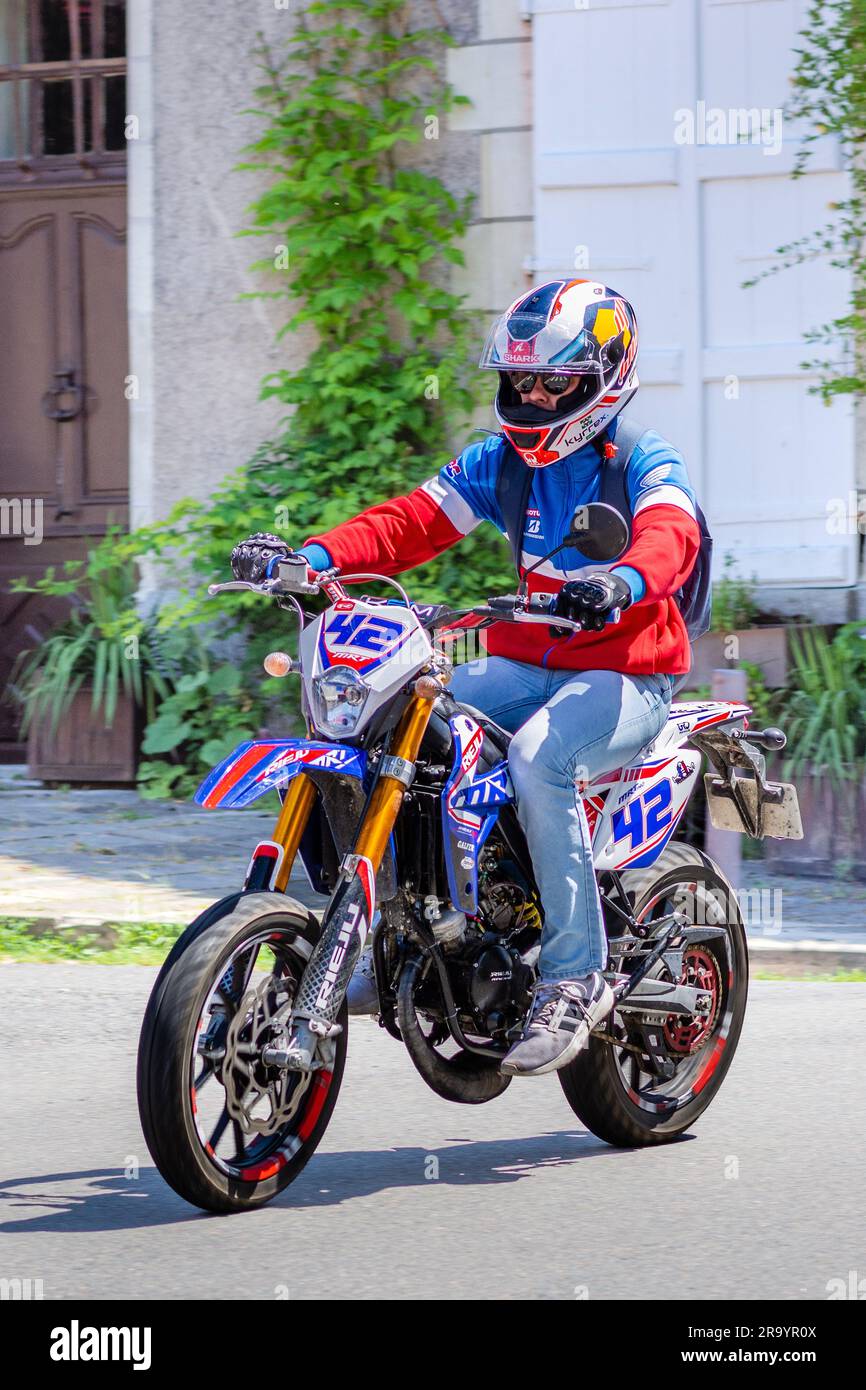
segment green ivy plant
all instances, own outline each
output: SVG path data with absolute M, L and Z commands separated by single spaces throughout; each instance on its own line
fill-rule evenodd
M 439 80 L 430 50 L 452 42 L 444 30 L 409 30 L 405 0 L 314 0 L 299 16 L 297 29 L 281 54 L 259 42 L 260 83 L 253 115 L 264 127 L 241 167 L 266 176 L 268 187 L 251 207 L 251 225 L 243 234 L 266 242 L 267 252 L 254 266 L 277 277 L 268 295 L 285 299 L 292 309 L 280 335 L 312 328 L 316 343 L 301 371 L 278 370 L 264 379 L 262 395 L 295 407 L 289 431 L 297 468 L 308 470 L 292 489 L 295 507 L 312 503 L 318 523 L 327 527 L 380 496 L 402 488 L 420 460 L 447 449 L 449 420 L 472 409 L 467 369 L 471 348 L 462 301 L 444 284 L 443 267 L 463 261 L 454 239 L 465 234 L 470 204 L 456 199 L 439 179 L 412 165 L 408 151 L 423 141 L 430 112 L 438 122 L 463 99 Z
M 454 106 L 464 102 L 439 76 L 440 52 L 453 41 L 442 28 L 409 26 L 418 9 L 399 0 L 317 0 L 305 6 L 284 49 L 277 53 L 260 41 L 257 54 L 261 79 L 251 114 L 261 128 L 240 167 L 264 176 L 266 188 L 250 209 L 250 225 L 240 234 L 258 239 L 268 250 L 254 263 L 272 282 L 261 294 L 285 302 L 290 310 L 279 336 L 312 330 L 313 346 L 302 369 L 273 371 L 262 384 L 262 397 L 286 404 L 282 431 L 218 487 L 206 502 L 184 500 L 162 522 L 137 532 L 130 543 L 186 577 L 158 615 L 162 629 L 191 628 L 239 640 L 241 685 L 251 703 L 247 722 L 265 721 L 269 703 L 279 692 L 288 716 L 297 712 L 297 685 L 263 678 L 260 661 L 269 649 L 292 645 L 294 621 L 275 605 L 246 594 L 207 598 L 207 582 L 228 577 L 228 554 L 236 542 L 254 530 L 274 531 L 295 547 L 374 503 L 409 490 L 438 470 L 464 439 L 479 383 L 477 325 L 448 283 L 450 267 L 464 260 L 457 244 L 466 232 L 471 203 L 457 199 L 414 153 Z M 409 576 L 411 597 L 467 603 L 508 587 L 512 577 L 506 543 L 489 527 Z
M 786 118 L 805 121 L 808 128 L 795 164 L 794 177 L 801 177 L 806 170 L 815 140 L 832 134 L 838 139 L 849 182 L 848 197 L 830 206 L 833 218 L 820 229 L 777 248 L 778 262 L 743 285 L 749 288 L 768 275 L 790 267 L 820 259 L 849 274 L 850 286 L 847 312 L 805 334 L 808 342 L 824 350 L 824 355 L 802 364 L 804 370 L 818 374 L 817 383 L 809 389 L 829 403 L 835 395 L 861 395 L 866 391 L 866 262 L 862 253 L 866 236 L 866 160 L 863 155 L 866 138 L 866 6 L 862 0 L 811 0 L 793 77 L 794 95 L 786 110 Z
M 260 294 L 285 302 L 290 310 L 279 336 L 311 329 L 314 344 L 303 368 L 280 368 L 264 379 L 261 395 L 287 405 L 282 432 L 218 488 L 208 503 L 182 502 L 163 525 L 140 534 L 148 550 L 185 559 L 194 569 L 199 588 L 166 610 L 166 620 L 199 623 L 215 609 L 202 595 L 206 580 L 226 577 L 229 552 L 238 539 L 259 528 L 274 531 L 294 546 L 390 496 L 405 492 L 436 471 L 465 440 L 477 388 L 478 324 L 448 285 L 449 268 L 464 261 L 458 243 L 467 230 L 470 201 L 457 199 L 413 152 L 443 122 L 449 110 L 466 101 L 438 76 L 440 52 L 453 41 L 442 28 L 410 28 L 416 9 L 399 0 L 317 0 L 305 6 L 283 51 L 275 52 L 261 41 L 257 51 L 261 79 L 251 114 L 261 128 L 240 167 L 265 177 L 267 187 L 250 208 L 250 224 L 241 234 L 264 242 L 268 251 L 254 263 L 272 282 Z M 491 529 L 458 546 L 411 576 L 412 597 L 476 600 L 510 579 L 505 542 Z M 233 601 L 221 608 L 221 620 L 244 633 L 254 663 L 276 635 L 286 633 L 286 617 L 258 600 Z
M 202 502 L 187 499 L 161 520 L 110 546 L 112 564 L 129 566 L 140 555 L 169 569 L 160 592 L 173 594 L 150 624 L 150 636 L 189 641 L 149 717 L 140 772 L 142 787 L 154 794 L 186 794 L 222 746 L 253 735 L 269 720 L 278 691 L 285 722 L 297 717 L 297 683 L 264 678 L 260 660 L 269 649 L 293 645 L 294 621 L 274 604 L 244 593 L 208 598 L 207 583 L 228 577 L 229 553 L 236 542 L 255 530 L 274 531 L 295 547 L 378 501 L 407 491 L 438 470 L 465 441 L 477 386 L 478 327 L 448 280 L 468 224 L 470 200 L 456 198 L 430 168 L 434 141 L 450 110 L 463 101 L 440 77 L 441 56 L 452 37 L 436 23 L 438 5 L 429 0 L 430 25 L 411 27 L 422 7 L 401 0 L 316 0 L 303 6 L 290 38 L 278 52 L 260 40 L 257 50 L 260 78 L 250 116 L 258 128 L 240 167 L 257 173 L 265 183 L 241 234 L 259 241 L 258 267 L 269 279 L 259 294 L 287 305 L 280 338 L 303 330 L 313 345 L 301 369 L 278 368 L 263 381 L 261 395 L 286 407 L 279 431 Z M 412 574 L 406 582 L 414 599 L 442 598 L 459 605 L 509 587 L 513 577 L 505 542 L 489 527 Z M 236 683 L 209 652 L 230 642 Z

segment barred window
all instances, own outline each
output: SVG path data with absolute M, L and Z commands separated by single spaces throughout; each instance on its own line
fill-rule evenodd
M 126 57 L 125 0 L 0 0 L 0 182 L 56 182 L 122 174 L 125 157 Z

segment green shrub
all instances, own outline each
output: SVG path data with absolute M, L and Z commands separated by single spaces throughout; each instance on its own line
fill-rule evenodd
M 839 783 L 861 775 L 866 754 L 866 642 L 861 635 L 862 623 L 842 626 L 831 641 L 822 629 L 808 629 L 790 634 L 791 669 L 783 706 L 783 726 L 788 736 L 785 776 L 789 777 L 808 770 L 816 771 Z
M 138 772 L 140 790 L 144 796 L 191 796 L 210 768 L 220 762 L 240 743 L 258 736 L 262 713 L 260 701 L 243 690 L 242 674 L 235 663 L 215 661 L 204 643 L 179 630 L 166 640 L 157 632 L 154 637 L 164 669 L 170 681 L 170 692 L 161 702 L 155 718 L 147 725 L 141 750 L 144 757 Z
M 713 631 L 727 633 L 750 627 L 757 613 L 757 605 L 754 598 L 753 587 L 755 581 L 749 582 L 736 577 L 733 572 L 736 557 L 730 552 L 725 555 L 723 576 L 712 588 L 712 614 L 711 625 Z

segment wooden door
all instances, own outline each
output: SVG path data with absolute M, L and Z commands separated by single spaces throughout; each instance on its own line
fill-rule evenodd
M 0 603 L 0 688 L 4 687 L 18 651 L 33 646 L 66 610 L 57 602 L 10 593 L 9 582 L 15 575 L 40 576 L 48 566 L 81 556 L 110 523 L 126 524 L 128 496 L 125 152 L 123 124 L 123 5 L 110 0 L 0 0 L 0 124 L 6 111 L 5 145 L 0 137 Z M 24 756 L 17 742 L 17 712 L 10 704 L 0 704 L 0 758 Z

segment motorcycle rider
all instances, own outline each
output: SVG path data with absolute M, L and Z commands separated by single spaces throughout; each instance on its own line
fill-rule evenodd
M 542 1075 L 570 1063 L 613 1006 L 613 992 L 601 973 L 606 961 L 606 941 L 592 855 L 592 830 L 598 809 L 579 795 L 595 777 L 630 762 L 666 725 L 674 678 L 690 669 L 689 639 L 675 596 L 694 565 L 701 544 L 694 497 L 681 454 L 654 430 L 644 430 L 630 453 L 625 480 L 632 517 L 630 546 L 609 566 L 588 563 L 575 548 L 564 548 L 529 576 L 528 591 L 554 593 L 553 612 L 588 624 L 586 630 L 572 634 L 541 625 L 497 624 L 485 633 L 486 656 L 455 668 L 450 688 L 456 700 L 475 707 L 513 734 L 507 759 L 545 913 L 538 967 L 539 982 L 527 1028 L 501 1064 L 506 1074 Z M 576 507 L 598 499 L 604 462 L 615 455 L 619 414 L 637 390 L 637 321 L 631 303 L 609 287 L 588 279 L 544 283 L 520 297 L 494 322 L 479 364 L 499 374 L 495 411 L 502 432 L 472 444 L 424 484 L 306 541 L 301 550 L 310 569 L 368 570 L 392 576 L 424 563 L 486 521 L 505 531 L 497 484 L 506 451 L 513 447 L 533 472 L 522 542 L 521 568 L 526 568 L 564 539 Z M 234 548 L 231 565 L 236 576 L 259 583 L 288 548 L 279 537 L 260 533 Z M 373 1013 L 377 1003 L 370 956 L 365 952 L 350 986 L 351 1011 Z

